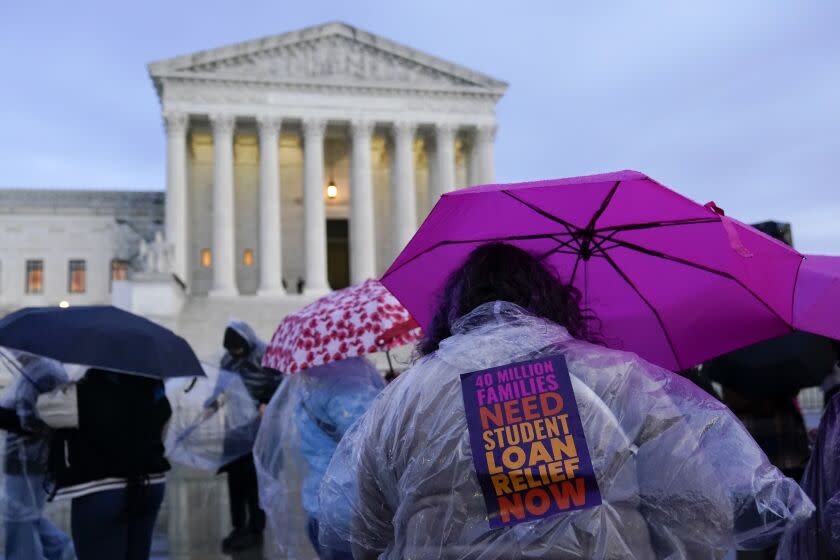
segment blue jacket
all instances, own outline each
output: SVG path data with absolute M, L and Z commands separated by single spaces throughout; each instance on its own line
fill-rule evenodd
M 385 385 L 383 378 L 370 362 L 363 358 L 350 358 L 306 370 L 298 375 L 302 376 L 298 398 L 294 408 L 294 421 L 300 433 L 301 450 L 309 468 L 303 484 L 303 506 L 309 515 L 318 518 L 318 495 L 321 482 L 340 439 L 347 430 L 367 409 Z

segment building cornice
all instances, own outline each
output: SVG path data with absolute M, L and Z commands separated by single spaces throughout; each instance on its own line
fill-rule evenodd
M 191 72 L 201 72 L 206 68 L 232 66 L 252 61 L 256 57 L 278 54 L 285 49 L 296 45 L 332 37 L 342 37 L 354 42 L 399 58 L 403 60 L 487 89 L 502 95 L 509 84 L 492 77 L 444 60 L 377 35 L 359 29 L 342 22 L 333 22 L 299 30 L 257 39 L 222 47 L 201 51 L 191 54 L 153 62 L 148 65 L 149 73 L 156 82 L 174 73 Z
M 372 82 L 356 83 L 319 80 L 276 80 L 261 78 L 235 78 L 210 74 L 186 74 L 174 72 L 159 75 L 160 83 L 177 84 L 215 84 L 240 88 L 244 86 L 262 90 L 325 93 L 384 94 L 405 96 L 461 97 L 497 101 L 503 96 L 504 92 L 475 87 L 442 87 L 438 85 L 428 85 L 418 84 L 404 85 L 387 82 Z

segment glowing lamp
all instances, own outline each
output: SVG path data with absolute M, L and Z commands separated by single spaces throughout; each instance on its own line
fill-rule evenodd
M 328 185 L 326 189 L 327 198 L 332 200 L 336 198 L 338 194 L 338 189 L 333 180 L 331 180 Z

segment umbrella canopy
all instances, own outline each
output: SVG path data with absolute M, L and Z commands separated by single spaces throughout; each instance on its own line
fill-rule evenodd
M 800 329 L 820 334 L 840 341 L 840 257 L 826 256 L 807 256 L 800 267 L 794 300 L 793 319 L 794 326 Z
M 796 394 L 802 388 L 820 385 L 825 377 L 831 373 L 838 357 L 831 340 L 821 336 L 803 332 L 794 332 L 775 338 L 760 342 L 717 358 L 704 365 L 704 370 L 711 379 L 733 389 L 744 396 L 766 398 Z
M 196 380 L 176 379 L 166 382 L 166 391 L 172 410 L 165 441 L 166 455 L 172 461 L 191 467 L 214 472 L 242 456 L 251 453 L 259 426 L 258 410 L 242 379 L 238 374 L 207 364 L 202 364 L 207 377 Z
M 204 375 L 201 364 L 188 343 L 170 330 L 144 318 L 111 306 L 90 306 L 65 309 L 55 307 L 25 308 L 0 319 L 0 346 L 51 358 L 65 363 L 78 364 L 101 369 L 160 378 L 166 378 Z
M 451 272 L 461 265 L 472 250 L 488 242 L 505 241 L 535 254 L 564 281 L 571 283 L 583 293 L 583 304 L 598 315 L 600 335 L 609 346 L 634 351 L 648 360 L 671 370 L 682 370 L 735 349 L 790 332 L 796 277 L 804 256 L 751 227 L 727 217 L 713 202 L 702 206 L 674 192 L 637 171 L 625 171 L 593 176 L 507 185 L 486 185 L 444 194 L 418 232 L 383 277 L 382 283 L 400 300 L 423 327 L 430 323 L 440 290 Z
M 293 373 L 330 362 L 387 350 L 419 340 L 421 331 L 408 312 L 382 284 L 375 280 L 368 280 L 363 283 L 333 292 L 283 319 L 276 331 L 263 357 L 262 365 L 285 373 Z

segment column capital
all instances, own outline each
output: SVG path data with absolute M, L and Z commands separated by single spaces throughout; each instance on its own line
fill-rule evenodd
M 183 112 L 169 111 L 165 111 L 163 115 L 164 126 L 168 135 L 180 135 L 185 133 L 189 122 L 189 115 Z
M 413 136 L 418 126 L 416 122 L 408 121 L 396 121 L 393 123 L 393 127 L 395 134 L 400 135 L 406 135 Z
M 486 139 L 491 141 L 495 139 L 497 128 L 497 124 L 485 124 L 481 125 L 476 125 L 475 130 L 476 134 L 479 138 Z
M 281 129 L 283 120 L 282 117 L 267 115 L 259 115 L 256 117 L 257 127 L 260 134 L 266 134 L 279 133 Z
M 235 116 L 231 114 L 222 113 L 210 114 L 209 118 L 214 133 L 224 133 L 222 134 L 232 133 L 235 127 Z
M 325 133 L 327 123 L 325 119 L 314 117 L 311 117 L 302 119 L 303 127 L 303 132 L 304 136 L 311 137 L 323 136 Z
M 353 136 L 360 135 L 370 137 L 376 124 L 373 120 L 360 118 L 350 120 L 351 132 Z
M 434 127 L 437 137 L 453 137 L 458 128 L 456 125 L 449 123 L 435 123 Z

